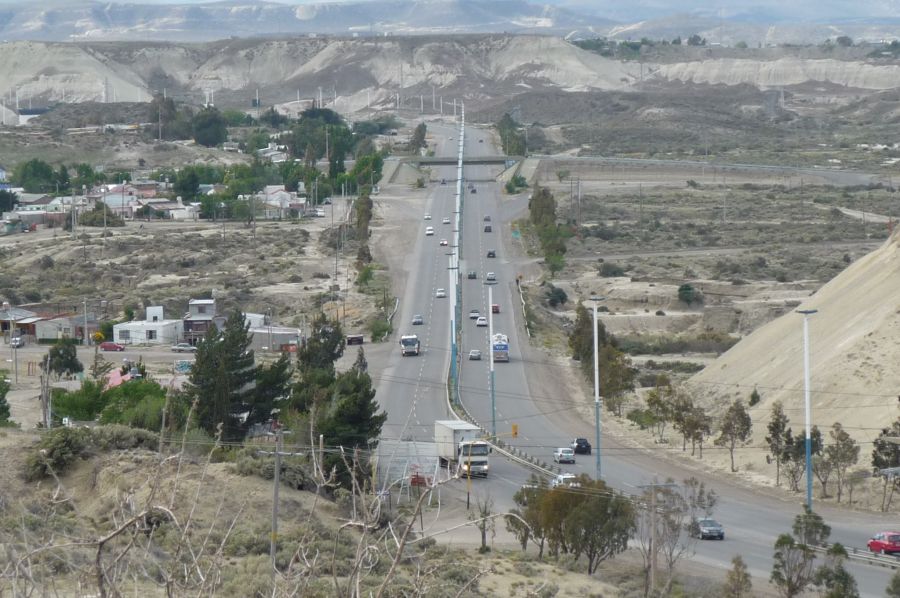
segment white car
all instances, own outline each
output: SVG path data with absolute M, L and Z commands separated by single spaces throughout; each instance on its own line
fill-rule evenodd
M 448 241 L 445 239 L 441 239 L 439 243 L 440 246 L 446 246 L 448 245 Z
M 476 309 L 474 309 L 469 312 L 469 318 L 472 319 L 476 319 L 480 317 L 481 317 L 480 311 Z
M 429 226 L 430 227 L 426 227 L 425 231 L 425 235 L 428 236 L 432 236 L 434 235 L 434 231 L 433 227 Z
M 575 463 L 575 454 L 573 449 L 569 447 L 560 447 L 555 450 L 553 458 L 556 463 Z
M 496 281 L 496 274 L 493 272 L 488 272 L 486 275 L 486 280 L 489 281 Z
M 441 288 L 437 288 L 436 291 L 435 297 L 438 298 L 446 298 L 446 293 L 445 289 Z
M 481 360 L 482 356 L 481 351 L 477 349 L 472 349 L 468 354 L 468 359 L 471 360 Z
M 424 220 L 426 220 L 427 221 L 432 219 L 431 215 L 427 213 L 424 216 Z
M 444 217 L 442 220 L 442 224 L 450 224 L 450 218 L 448 217 Z
M 484 327 L 488 326 L 488 322 L 486 317 L 482 316 L 479 316 L 476 320 L 476 326 L 479 327 Z

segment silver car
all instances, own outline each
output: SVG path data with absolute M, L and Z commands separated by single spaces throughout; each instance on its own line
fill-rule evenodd
M 470 360 L 481 360 L 482 356 L 481 351 L 476 349 L 474 349 L 469 351 L 468 358 Z

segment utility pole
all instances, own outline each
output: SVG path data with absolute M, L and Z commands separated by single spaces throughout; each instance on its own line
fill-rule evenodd
M 84 343 L 85 347 L 90 345 L 90 337 L 88 333 L 87 303 L 86 297 L 83 299 L 84 311 L 83 317 L 84 323 L 84 328 L 83 333 Z
M 600 357 L 598 345 L 598 316 L 597 303 L 606 299 L 605 297 L 591 297 L 593 304 L 593 356 L 595 412 L 595 441 L 596 461 L 595 465 L 596 471 L 596 479 L 600 481 L 602 472 L 601 465 L 601 411 L 602 403 L 600 395 L 600 389 L 599 366 Z
M 491 412 L 491 431 L 492 437 L 496 439 L 496 412 L 495 389 L 495 372 L 493 352 L 493 331 L 492 286 L 488 286 L 488 304 L 489 342 L 490 376 Z
M 278 523 L 279 494 L 281 463 L 281 458 L 283 439 L 283 433 L 279 426 L 276 436 L 275 467 L 274 474 L 273 504 L 272 517 L 272 524 L 270 544 L 270 553 L 272 569 L 271 573 L 274 580 L 277 570 L 276 562 Z M 276 421 L 272 425 L 279 425 Z

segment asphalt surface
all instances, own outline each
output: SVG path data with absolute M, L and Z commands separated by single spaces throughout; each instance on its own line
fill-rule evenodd
M 561 371 L 523 359 L 522 343 L 526 341 L 516 281 L 518 258 L 510 253 L 508 211 L 510 199 L 501 195 L 500 184 L 478 182 L 475 195 L 464 189 L 460 258 L 462 298 L 460 395 L 465 408 L 487 432 L 495 431 L 506 442 L 551 464 L 554 449 L 581 435 L 594 443 L 594 419 L 581 417 L 573 400 L 561 393 L 548 396 L 529 387 L 529 368 L 543 367 L 550 383 L 542 386 L 551 389 L 553 376 L 571 376 L 571 370 Z M 401 357 L 398 346 L 382 376 L 376 396 L 389 415 L 383 437 L 432 441 L 434 420 L 451 417 L 447 409 L 445 384 L 450 362 L 450 311 L 447 299 L 435 298 L 436 288 L 450 288 L 449 252 L 455 248 L 438 246 L 440 238 L 452 239 L 452 225 L 440 224 L 444 215 L 453 218 L 456 168 L 440 166 L 434 178 L 447 180 L 428 189 L 421 217 L 430 212 L 432 220 L 409 232 L 412 247 L 406 258 L 407 283 L 401 294 L 394 335 L 418 333 L 424 351 L 417 357 Z M 741 554 L 755 580 L 767 580 L 771 571 L 773 544 L 778 535 L 790 531 L 794 516 L 802 511 L 803 495 L 786 500 L 698 472 L 654 455 L 652 450 L 638 450 L 606 434 L 602 444 L 602 478 L 615 488 L 630 494 L 640 494 L 642 485 L 697 476 L 721 496 L 714 515 L 726 528 L 726 540 L 698 542 L 692 560 L 723 571 L 731 568 L 731 557 Z M 877 531 L 894 527 L 891 516 L 852 512 L 816 505 L 816 510 L 832 528 L 831 540 L 853 547 L 864 547 L 867 539 Z M 494 454 L 489 478 L 472 481 L 481 492 L 490 492 L 497 509 L 513 508 L 512 495 L 533 473 Z M 495 364 L 493 401 L 491 396 L 488 331 L 466 317 L 473 308 L 485 315 L 490 312 L 489 287 L 501 312 L 493 315 L 493 329 L 510 337 L 510 362 Z M 882 596 L 893 571 L 849 562 L 862 596 Z M 475 129 L 467 129 L 465 152 L 471 157 L 492 153 L 487 134 Z M 430 133 L 448 137 L 438 147 L 438 155 L 455 155 L 457 147 L 453 128 L 430 123 Z M 575 464 L 560 466 L 563 471 L 596 475 L 596 456 L 579 455 Z M 481 182 L 498 174 L 494 166 L 466 166 L 464 178 Z M 480 362 L 464 359 L 470 349 L 481 349 L 484 358 Z M 414 313 L 425 316 L 424 326 L 409 325 Z M 484 216 L 490 216 L 493 232 L 484 232 Z M 486 285 L 486 272 L 496 273 L 496 284 Z M 428 224 L 436 229 L 433 238 L 423 235 Z M 518 424 L 518 438 L 510 438 L 511 424 Z M 497 258 L 486 258 L 489 248 L 497 250 Z M 473 281 L 465 276 L 471 269 L 478 273 Z

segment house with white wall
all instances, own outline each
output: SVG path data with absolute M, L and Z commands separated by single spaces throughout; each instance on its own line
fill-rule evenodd
M 180 342 L 182 330 L 182 320 L 165 320 L 162 306 L 151 306 L 146 309 L 145 320 L 122 323 L 113 325 L 113 338 L 114 342 L 125 345 L 172 345 Z

